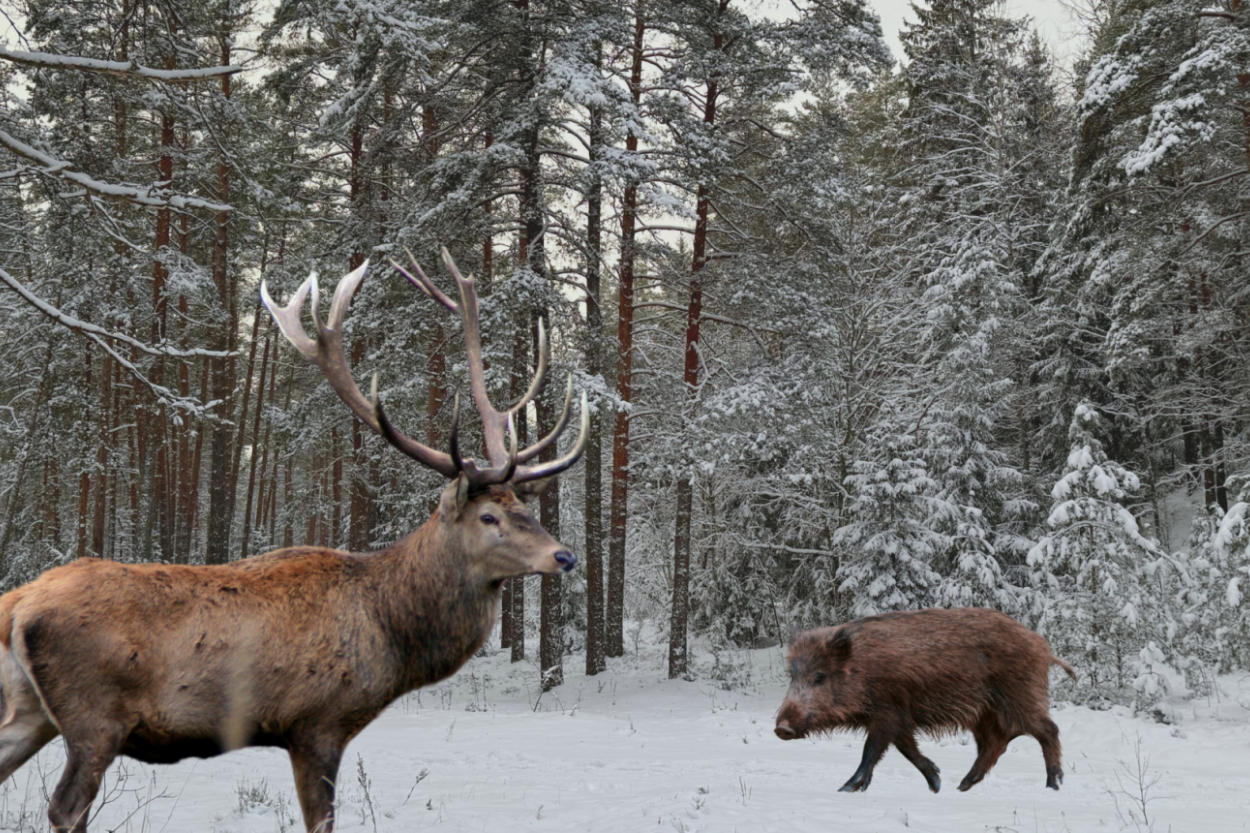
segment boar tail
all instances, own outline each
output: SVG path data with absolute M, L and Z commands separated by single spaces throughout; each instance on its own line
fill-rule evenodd
M 1051 664 L 1060 666 L 1068 675 L 1074 681 L 1078 678 L 1075 670 L 1072 665 L 1062 659 L 1053 655 L 1048 659 Z

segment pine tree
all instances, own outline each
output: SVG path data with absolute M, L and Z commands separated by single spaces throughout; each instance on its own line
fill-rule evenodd
M 1027 555 L 1040 594 L 1034 608 L 1055 652 L 1079 667 L 1083 676 L 1078 683 L 1086 697 L 1114 700 L 1128 690 L 1133 661 L 1149 632 L 1145 617 L 1154 615 L 1142 581 L 1145 569 L 1158 555 L 1156 544 L 1141 535 L 1135 517 L 1125 504 L 1141 486 L 1138 477 L 1108 457 L 1096 435 L 1100 428 L 1099 414 L 1091 405 L 1083 404 L 1076 408 L 1070 427 L 1070 450 L 1066 470 L 1051 492 L 1054 500 L 1047 523 L 1049 531 Z

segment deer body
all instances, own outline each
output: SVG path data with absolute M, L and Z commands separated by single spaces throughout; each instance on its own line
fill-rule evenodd
M 332 831 L 335 782 L 344 747 L 385 708 L 403 693 L 450 676 L 482 645 L 492 629 L 504 579 L 568 571 L 577 559 L 531 517 L 517 494 L 522 484 L 543 481 L 575 463 L 585 443 L 589 419 L 583 398 L 582 435 L 574 449 L 558 460 L 530 466 L 519 465 L 552 444 L 567 420 L 571 386 L 556 430 L 526 451 L 505 450 L 504 428 L 539 390 L 545 359 L 527 397 L 507 412 L 494 411 L 485 395 L 477 333 L 477 303 L 471 279 L 461 278 L 447 257 L 460 289 L 462 305 L 439 301 L 463 318 L 469 337 L 470 368 L 489 450 L 497 452 L 489 467 L 461 459 L 454 416 L 448 454 L 404 438 L 389 423 L 376 396 L 367 404 L 347 372 L 339 331 L 348 301 L 364 275 L 363 267 L 340 282 L 328 324 L 317 321 L 318 337 L 310 340 L 298 325 L 299 307 L 310 288 L 316 320 L 316 284 L 311 278 L 287 309 L 271 310 L 286 336 L 321 367 L 335 389 L 361 419 L 399 449 L 450 478 L 432 518 L 407 538 L 377 553 L 356 554 L 316 547 L 287 548 L 224 565 L 125 564 L 91 558 L 58 567 L 0 598 L 0 782 L 58 734 L 65 738 L 67 763 L 48 807 L 54 830 L 82 833 L 105 770 L 119 753 L 153 764 L 210 756 L 244 746 L 273 746 L 288 750 L 307 831 Z

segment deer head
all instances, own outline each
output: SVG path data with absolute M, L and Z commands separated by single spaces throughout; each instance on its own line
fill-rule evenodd
M 570 419 L 573 385 L 570 373 L 562 411 L 552 430 L 532 446 L 518 450 L 514 419 L 525 417 L 525 408 L 541 390 L 548 370 L 548 342 L 540 320 L 538 366 L 529 388 L 517 403 L 502 411 L 491 404 L 486 388 L 481 343 L 479 306 L 473 277 L 463 277 L 445 248 L 441 249 L 444 263 L 457 284 L 458 302 L 447 296 L 427 277 L 410 254 L 411 270 L 391 262 L 411 283 L 460 319 L 463 326 L 471 394 L 482 423 L 486 462 L 464 457 L 459 444 L 459 397 L 455 402 L 447 452 L 435 449 L 401 434 L 388 418 L 378 394 L 378 374 L 374 374 L 369 399 L 362 394 L 352 375 L 342 343 L 342 326 L 350 300 L 367 274 L 367 262 L 346 276 L 337 285 L 325 323 L 320 320 L 319 291 L 315 273 L 302 284 L 284 308 L 275 304 L 262 281 L 261 299 L 286 338 L 321 369 L 331 387 L 362 422 L 403 453 L 452 481 L 441 495 L 438 514 L 441 523 L 456 527 L 447 534 L 460 538 L 465 551 L 485 553 L 487 567 L 499 580 L 514 575 L 572 569 L 577 559 L 554 540 L 528 515 L 516 493 L 516 487 L 553 477 L 574 465 L 584 451 L 589 431 L 589 414 L 585 392 L 581 398 L 581 421 L 579 439 L 567 453 L 554 460 L 535 464 L 530 462 L 555 443 Z M 309 295 L 316 338 L 308 336 L 300 321 L 301 309 Z

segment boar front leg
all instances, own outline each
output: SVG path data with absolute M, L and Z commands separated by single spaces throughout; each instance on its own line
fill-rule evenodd
M 861 764 L 852 777 L 839 790 L 843 792 L 865 791 L 871 781 L 874 768 L 886 751 L 891 741 L 890 737 L 884 733 L 870 730 L 865 744 Z

